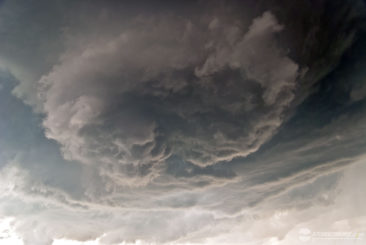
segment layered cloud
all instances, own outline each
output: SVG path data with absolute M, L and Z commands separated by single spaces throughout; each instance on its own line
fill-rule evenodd
M 72 240 L 101 244 L 196 244 L 297 244 L 298 228 L 343 230 L 365 229 L 362 191 L 352 188 L 365 172 L 363 165 L 366 146 L 364 72 L 366 55 L 363 46 L 365 39 L 363 2 L 353 1 L 327 1 L 315 3 L 300 0 L 294 8 L 292 1 L 271 2 L 242 1 L 168 3 L 157 1 L 153 4 L 80 1 L 55 1 L 51 8 L 49 1 L 31 4 L 20 1 L 6 1 L 0 4 L 0 33 L 6 33 L 0 43 L 0 120 L 0 213 L 11 234 L 18 234 L 25 244 L 56 244 Z M 27 23 L 33 34 L 18 29 Z M 356 208 L 350 208 L 346 201 L 351 199 Z

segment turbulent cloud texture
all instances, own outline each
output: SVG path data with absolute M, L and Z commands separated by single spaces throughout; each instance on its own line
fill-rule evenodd
M 366 39 L 364 18 L 366 11 L 363 1 L 295 1 L 250 1 L 148 1 L 137 3 L 126 1 L 16 1 L 0 1 L 0 110 L 0 216 L 8 230 L 0 228 L 0 242 L 8 239 L 6 234 L 17 234 L 24 244 L 51 245 L 73 240 L 95 244 L 162 244 L 297 244 L 298 228 L 362 231 L 366 229 L 363 190 L 354 188 L 365 173 L 366 119 L 365 78 L 366 54 L 362 45 Z M 354 211 L 345 200 L 352 200 Z
M 234 157 L 245 156 L 255 151 L 270 138 L 283 121 L 283 115 L 293 99 L 298 73 L 298 65 L 288 58 L 277 44 L 274 35 L 283 29 L 271 12 L 265 12 L 262 16 L 256 17 L 245 32 L 227 23 L 220 23 L 216 17 L 209 23 L 197 23 L 187 20 L 166 16 L 149 19 L 132 20 L 131 28 L 110 39 L 92 42 L 80 50 L 70 53 L 52 68 L 51 72 L 40 79 L 40 94 L 43 110 L 47 116 L 44 122 L 46 136 L 61 143 L 65 158 L 88 163 L 104 164 L 103 168 L 111 168 L 114 173 L 119 171 L 134 176 L 148 175 L 161 166 L 167 158 L 174 155 L 199 166 L 208 166 L 224 160 L 230 160 Z

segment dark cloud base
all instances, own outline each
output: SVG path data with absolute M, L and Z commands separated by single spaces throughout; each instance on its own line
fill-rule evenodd
M 27 244 L 52 244 L 53 240 L 67 238 L 86 241 L 98 239 L 107 244 L 141 241 L 161 243 L 184 242 L 210 243 L 215 239 L 221 243 L 243 240 L 243 230 L 253 232 L 250 240 L 266 241 L 275 236 L 283 240 L 294 226 L 335 207 L 349 210 L 347 204 L 339 203 L 347 170 L 363 161 L 366 143 L 365 26 L 365 7 L 362 1 L 254 1 L 148 1 L 144 2 L 126 1 L 72 1 L 0 2 L 0 63 L 0 192 L 0 215 L 15 217 L 14 227 Z M 287 212 L 299 215 L 283 224 L 275 223 Z M 366 215 L 364 209 L 357 207 L 358 216 Z M 219 239 L 226 234 L 236 234 L 223 241 Z M 351 196 L 361 202 L 363 198 Z M 265 226 L 268 231 L 256 227 Z

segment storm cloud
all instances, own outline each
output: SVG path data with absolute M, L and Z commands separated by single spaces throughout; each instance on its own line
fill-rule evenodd
M 225 23 L 219 28 L 219 19 L 214 19 L 209 23 L 197 23 L 165 16 L 147 20 L 143 19 L 132 23 L 133 29 L 124 31 L 116 37 L 96 43 L 90 43 L 80 51 L 69 54 L 46 75 L 40 79 L 40 97 L 46 117 L 43 123 L 48 137 L 61 143 L 63 152 L 67 159 L 76 160 L 86 163 L 95 162 L 118 173 L 118 168 L 126 168 L 128 175 L 148 175 L 156 168 L 160 168 L 171 155 L 175 155 L 198 166 L 207 166 L 239 156 L 245 156 L 255 151 L 270 138 L 283 121 L 283 115 L 293 99 L 299 69 L 297 64 L 287 57 L 275 43 L 274 35 L 283 28 L 269 11 L 254 19 L 246 32 Z M 217 34 L 226 30 L 230 33 L 221 37 Z
M 141 243 L 204 244 L 297 244 L 296 232 L 300 225 L 320 230 L 324 227 L 364 230 L 366 213 L 361 204 L 365 201 L 355 181 L 365 174 L 366 116 L 364 69 L 366 56 L 363 45 L 366 39 L 364 18 L 366 10 L 363 1 L 295 1 L 247 1 L 188 1 L 184 2 L 148 1 L 137 3 L 126 1 L 56 1 L 0 1 L 0 134 L 0 187 L 0 213 L 4 221 L 25 244 L 57 244 L 68 240 L 88 241 L 97 244 Z M 353 200 L 358 213 L 350 208 L 347 199 Z

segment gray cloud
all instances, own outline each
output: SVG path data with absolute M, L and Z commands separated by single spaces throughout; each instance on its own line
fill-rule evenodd
M 0 10 L 0 33 L 6 33 L 0 43 L 0 93 L 0 125 L 0 215 L 14 219 L 10 225 L 26 244 L 57 244 L 62 238 L 82 241 L 97 240 L 102 244 L 133 243 L 153 243 L 246 244 L 297 243 L 294 227 L 305 224 L 315 228 L 335 226 L 340 219 L 351 221 L 356 211 L 350 209 L 345 200 L 353 200 L 360 215 L 352 221 L 361 230 L 365 210 L 362 206 L 361 191 L 353 190 L 355 183 L 351 176 L 362 177 L 365 145 L 365 100 L 362 76 L 364 67 L 362 5 L 352 5 L 348 2 L 328 1 L 311 4 L 300 0 L 294 8 L 292 1 L 271 2 L 241 1 L 211 2 L 168 3 L 159 1 L 141 4 L 112 1 L 107 3 L 55 1 L 50 9 L 47 0 L 38 4 L 5 1 Z M 32 33 L 20 30 L 28 22 Z M 336 216 L 333 209 L 341 210 Z
M 103 165 L 103 171 L 110 169 L 122 179 L 128 179 L 132 176 L 147 176 L 150 180 L 161 170 L 166 159 L 173 154 L 195 165 L 203 167 L 240 156 L 245 156 L 255 151 L 270 138 L 283 121 L 283 114 L 293 99 L 296 79 L 298 75 L 298 65 L 288 58 L 275 43 L 274 35 L 283 28 L 269 11 L 253 20 L 246 33 L 228 23 L 223 23 L 221 28 L 210 23 L 203 23 L 167 16 L 146 19 L 142 18 L 132 21 L 131 26 L 113 38 L 91 41 L 80 50 L 67 53 L 58 65 L 54 66 L 50 73 L 40 79 L 40 97 L 46 118 L 43 123 L 48 137 L 61 143 L 63 153 L 66 159 Z M 217 33 L 229 30 L 228 40 L 219 37 Z M 187 52 L 193 52 L 187 57 Z M 243 88 L 238 90 L 233 87 Z

